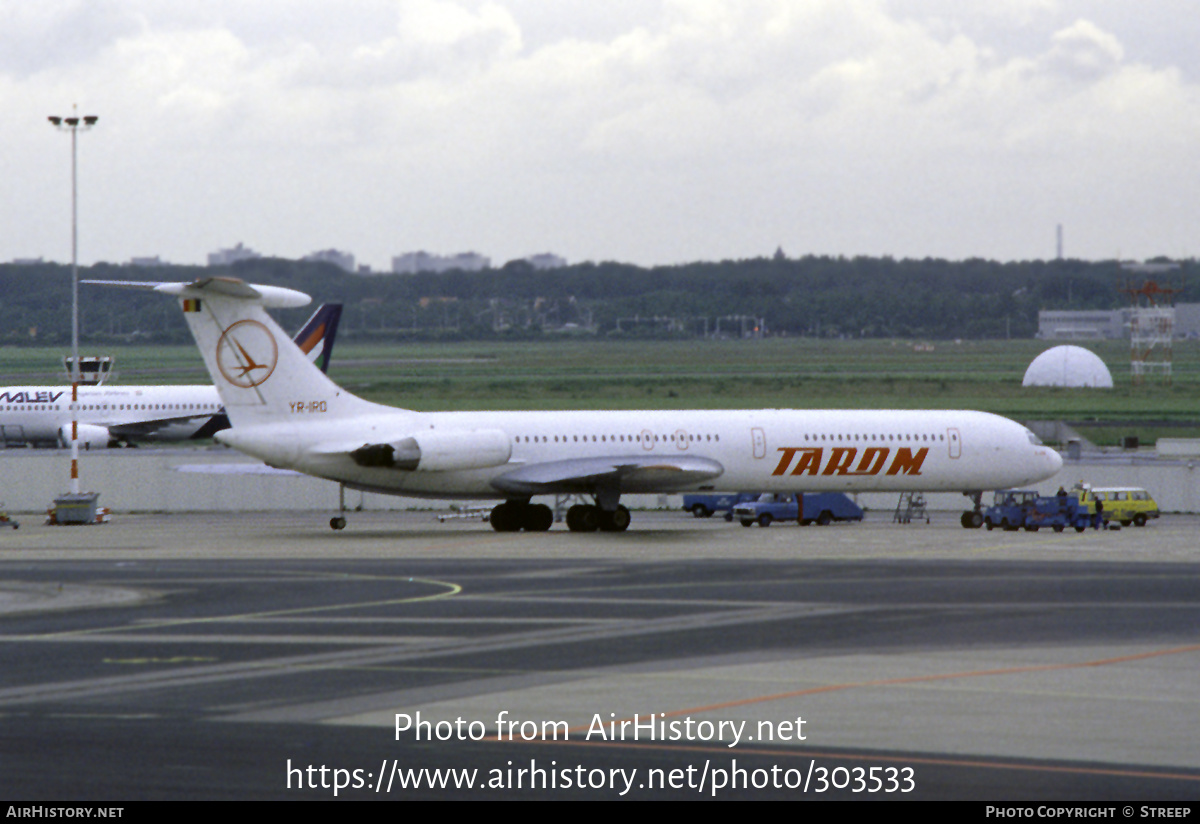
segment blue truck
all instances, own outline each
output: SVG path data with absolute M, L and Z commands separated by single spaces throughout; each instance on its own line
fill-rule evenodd
M 762 493 L 757 500 L 739 503 L 732 508 L 732 517 L 746 527 L 757 523 L 764 528 L 776 521 L 796 521 L 802 526 L 813 524 L 825 525 L 838 521 L 862 521 L 864 511 L 844 493 Z
M 721 494 L 684 494 L 683 499 L 683 509 L 692 513 L 696 518 L 710 517 L 717 512 L 724 512 L 725 521 L 732 521 L 731 511 L 736 504 L 757 499 L 761 493 L 753 492 L 740 492 Z
M 995 493 L 993 505 L 984 512 L 984 523 L 989 531 L 997 527 L 1010 531 L 1022 529 L 1033 532 L 1045 527 L 1061 532 L 1070 526 L 1080 533 L 1092 522 L 1092 516 L 1087 505 L 1080 503 L 1076 495 L 1039 496 L 1036 490 L 1000 490 Z

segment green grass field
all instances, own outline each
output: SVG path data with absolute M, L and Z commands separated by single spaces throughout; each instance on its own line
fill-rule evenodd
M 1200 425 L 1200 343 L 1179 341 L 1174 348 L 1174 379 L 1169 385 L 1155 379 L 1140 387 L 1131 384 L 1128 345 L 1120 342 L 1087 343 L 1111 369 L 1117 386 L 1112 390 L 1023 389 L 1019 384 L 1028 363 L 1051 344 L 1034 340 L 938 342 L 929 351 L 906 341 L 870 340 L 838 341 L 778 338 L 759 341 L 625 341 L 573 339 L 517 343 L 489 342 L 382 345 L 337 344 L 330 372 L 332 379 L 370 400 L 421 410 L 646 408 L 970 408 L 994 412 L 1021 420 L 1048 419 L 1121 423 L 1095 429 L 1101 442 L 1134 433 L 1151 443 L 1160 434 L 1188 434 L 1188 427 Z M 119 383 L 208 383 L 199 355 L 191 346 L 110 348 L 103 353 L 116 356 Z M 0 371 L 4 384 L 61 382 L 59 349 L 0 348 Z

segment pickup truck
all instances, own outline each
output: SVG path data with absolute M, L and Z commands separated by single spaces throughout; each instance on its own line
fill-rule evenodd
M 765 528 L 775 521 L 797 521 L 802 527 L 814 523 L 825 525 L 838 521 L 862 521 L 864 511 L 843 493 L 764 493 L 754 501 L 740 503 L 733 507 L 732 516 L 747 528 L 755 523 Z
M 713 494 L 684 494 L 683 499 L 683 510 L 690 512 L 697 518 L 710 517 L 717 512 L 724 512 L 726 521 L 732 521 L 731 509 L 737 504 L 747 501 L 753 501 L 760 497 L 760 493 L 754 492 L 741 492 L 739 493 Z

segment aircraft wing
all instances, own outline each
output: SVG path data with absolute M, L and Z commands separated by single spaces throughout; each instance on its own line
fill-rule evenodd
M 108 430 L 112 435 L 127 438 L 145 438 L 173 425 L 190 424 L 196 427 L 197 431 L 191 438 L 209 438 L 217 431 L 228 428 L 228 420 L 223 412 L 215 413 L 208 412 L 204 414 L 169 417 L 109 425 Z
M 724 467 L 716 460 L 692 456 L 656 456 L 635 455 L 570 459 L 525 465 L 492 479 L 491 484 L 500 491 L 520 495 L 551 494 L 589 494 L 601 489 L 612 489 L 621 493 L 651 493 L 663 491 L 673 491 L 716 478 L 723 473 Z
M 235 464 L 183 464 L 170 467 L 175 471 L 184 473 L 226 475 L 263 475 L 285 477 L 307 477 L 301 473 L 297 471 L 272 467 L 265 464 L 256 464 L 239 463 Z

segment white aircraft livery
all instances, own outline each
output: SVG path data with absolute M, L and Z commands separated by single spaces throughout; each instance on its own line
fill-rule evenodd
M 565 518 L 570 531 L 624 531 L 630 523 L 630 511 L 619 503 L 622 494 L 696 491 L 962 491 L 975 497 L 975 511 L 963 512 L 963 526 L 980 525 L 979 499 L 983 490 L 1028 485 L 1055 475 L 1063 460 L 1019 423 L 977 411 L 744 410 L 508 412 L 419 412 L 373 404 L 342 389 L 308 362 L 263 309 L 307 304 L 309 296 L 281 287 L 251 285 L 231 278 L 204 278 L 191 283 L 143 285 L 178 299 L 226 409 L 232 427 L 215 435 L 216 439 L 269 464 L 328 479 L 354 489 L 416 497 L 504 499 L 490 513 L 496 531 L 547 530 L 554 521 L 550 506 L 530 502 L 538 495 L 582 494 L 596 503 L 571 506 Z M 341 514 L 330 521 L 335 530 L 346 526 Z
M 147 440 L 166 441 L 207 438 L 230 426 L 216 388 L 201 385 L 115 386 L 80 386 L 78 390 L 78 440 L 85 449 Z M 0 388 L 0 439 L 4 444 L 63 445 L 69 443 L 71 426 L 71 386 L 27 386 Z M 323 372 L 327 367 L 342 308 L 340 304 L 326 304 L 319 308 L 297 334 L 295 342 L 309 360 L 320 365 Z

